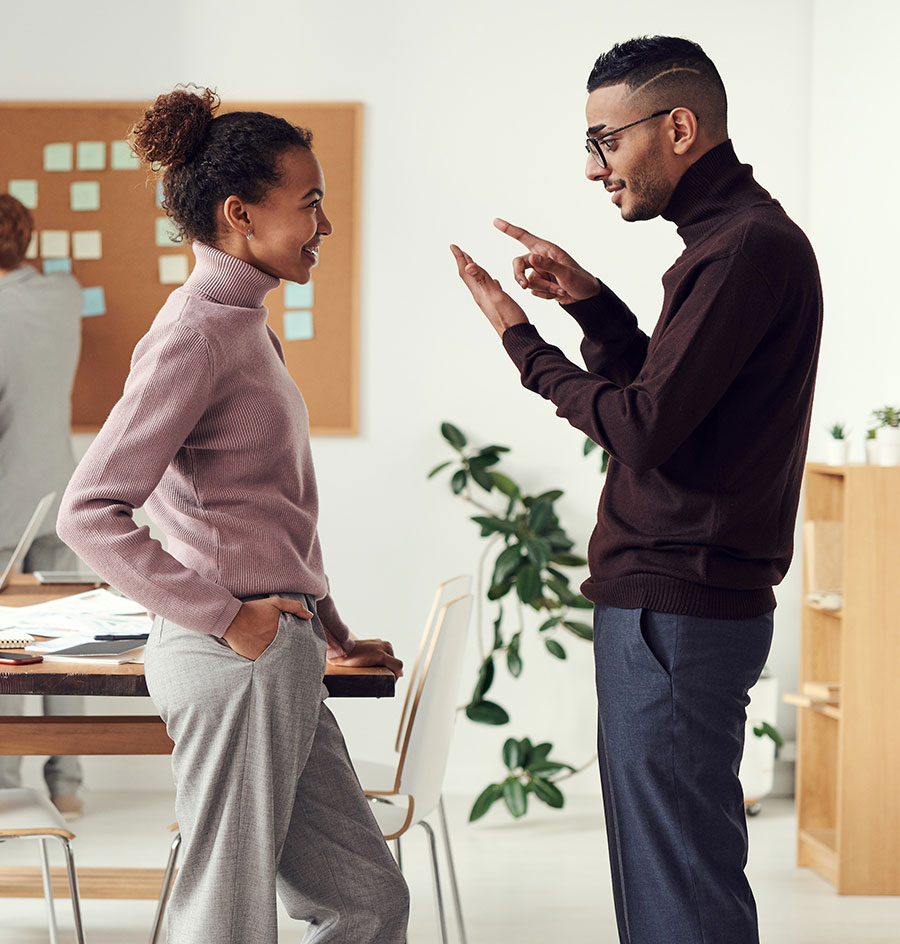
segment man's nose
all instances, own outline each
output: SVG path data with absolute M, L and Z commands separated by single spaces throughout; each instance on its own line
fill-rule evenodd
M 593 156 L 589 154 L 586 161 L 585 174 L 588 179 L 594 181 L 601 182 L 607 178 L 611 172 L 609 167 L 602 167 Z

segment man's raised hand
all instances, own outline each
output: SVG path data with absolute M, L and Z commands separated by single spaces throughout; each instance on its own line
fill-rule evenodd
M 458 273 L 470 291 L 477 305 L 487 317 L 493 327 L 501 337 L 507 328 L 515 324 L 528 323 L 528 319 L 521 307 L 505 292 L 498 281 L 494 279 L 466 253 L 454 244 L 449 247 L 457 263 Z
M 600 291 L 601 285 L 600 281 L 584 269 L 566 252 L 558 246 L 498 217 L 494 222 L 495 227 L 519 242 L 529 250 L 527 254 L 516 257 L 513 261 L 513 273 L 517 282 L 523 289 L 530 290 L 536 297 L 555 300 L 561 304 L 568 304 L 592 297 Z

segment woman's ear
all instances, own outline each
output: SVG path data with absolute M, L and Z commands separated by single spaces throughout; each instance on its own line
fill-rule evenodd
M 230 195 L 224 202 L 222 208 L 222 215 L 226 228 L 229 228 L 245 238 L 251 230 L 252 226 L 245 204 L 236 195 Z

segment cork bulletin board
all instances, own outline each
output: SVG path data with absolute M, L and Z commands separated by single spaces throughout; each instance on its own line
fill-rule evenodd
M 149 103 L 121 102 L 60 103 L 46 102 L 0 103 L 0 186 L 32 209 L 36 232 L 29 250 L 29 262 L 43 271 L 71 271 L 83 289 L 82 352 L 73 392 L 73 430 L 97 430 L 122 392 L 133 349 L 172 290 L 186 279 L 195 259 L 189 245 L 171 241 L 172 227 L 160 206 L 161 192 L 158 178 L 138 162 L 123 139 Z M 327 190 L 324 206 L 335 230 L 323 243 L 320 259 L 308 286 L 284 283 L 265 298 L 270 325 L 282 342 L 288 368 L 308 404 L 313 434 L 352 435 L 358 433 L 358 325 L 360 168 L 362 107 L 360 103 L 227 103 L 218 111 L 253 110 L 270 112 L 313 131 L 313 148 L 324 170 Z

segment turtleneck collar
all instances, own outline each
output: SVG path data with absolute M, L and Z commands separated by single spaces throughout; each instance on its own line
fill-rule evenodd
M 233 256 L 200 242 L 194 242 L 192 246 L 196 260 L 195 267 L 182 288 L 191 294 L 199 295 L 223 305 L 244 308 L 261 308 L 266 295 L 280 284 L 280 280 Z
M 723 218 L 740 209 L 753 205 L 777 204 L 768 192 L 753 180 L 752 166 L 740 163 L 734 151 L 731 141 L 727 140 L 713 148 L 687 169 L 677 184 L 668 205 L 661 215 L 676 224 L 679 236 L 688 244 L 702 238 L 717 228 Z

